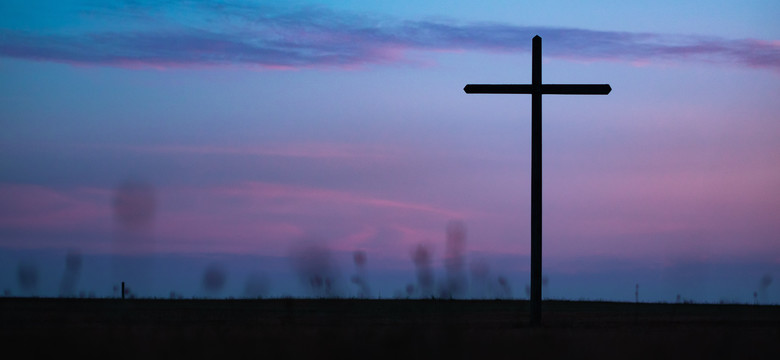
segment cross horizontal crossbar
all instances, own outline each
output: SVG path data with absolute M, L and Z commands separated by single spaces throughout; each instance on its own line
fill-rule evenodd
M 609 84 L 541 84 L 541 94 L 574 95 L 605 95 L 611 93 L 611 88 Z M 469 84 L 464 87 L 464 91 L 469 94 L 531 94 L 535 93 L 533 85 L 529 84 Z

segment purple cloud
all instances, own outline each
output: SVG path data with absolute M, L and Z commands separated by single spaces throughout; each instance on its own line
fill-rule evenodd
M 404 53 L 409 50 L 515 52 L 529 51 L 531 37 L 537 33 L 546 39 L 545 56 L 590 61 L 625 61 L 642 63 L 660 61 L 697 61 L 780 71 L 780 40 L 732 39 L 694 35 L 671 35 L 590 30 L 571 28 L 532 27 L 493 23 L 463 23 L 440 21 L 404 21 L 338 12 L 320 7 L 286 10 L 257 5 L 204 4 L 200 3 L 177 12 L 191 15 L 173 19 L 152 7 L 135 7 L 95 13 L 105 23 L 119 23 L 122 28 L 118 29 L 61 32 L 57 34 L 0 29 L 0 56 L 36 60 L 91 65 L 127 67 L 156 67 L 169 68 L 199 66 L 257 66 L 265 68 L 357 67 L 367 64 L 385 64 L 405 61 Z

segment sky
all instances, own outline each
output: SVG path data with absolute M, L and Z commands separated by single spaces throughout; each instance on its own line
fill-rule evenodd
M 530 83 L 531 37 L 543 38 L 543 83 L 611 84 L 609 96 L 544 96 L 543 103 L 543 297 L 563 299 L 780 303 L 780 146 L 780 23 L 780 3 L 773 1 L 658 1 L 642 3 L 619 1 L 340 1 L 176 1 L 6 0 L 0 3 L 0 288 L 6 296 L 117 296 L 121 281 L 138 297 L 381 297 L 528 298 L 530 242 L 530 97 L 526 95 L 466 95 L 462 89 L 468 83 Z

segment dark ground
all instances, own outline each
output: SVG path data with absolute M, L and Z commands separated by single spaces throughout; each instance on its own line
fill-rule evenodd
M 549 301 L 543 303 L 543 325 L 538 328 L 528 327 L 528 301 L 402 300 L 363 300 L 345 299 L 323 300 L 289 299 L 257 300 L 158 300 L 1 298 L 0 303 L 0 334 L 2 354 L 9 355 L 21 349 L 23 358 L 74 355 L 99 355 L 103 358 L 237 358 L 345 358 L 465 358 L 623 358 L 747 359 L 754 358 L 780 359 L 780 306 L 669 304 Z

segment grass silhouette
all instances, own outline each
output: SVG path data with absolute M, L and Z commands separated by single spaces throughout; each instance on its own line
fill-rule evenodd
M 776 352 L 776 341 L 780 336 L 780 306 L 638 303 L 586 301 L 543 301 L 545 315 L 541 328 L 530 327 L 528 323 L 529 302 L 520 300 L 454 300 L 434 299 L 404 300 L 316 299 L 212 300 L 1 298 L 0 303 L 0 333 L 8 350 L 21 351 L 26 357 L 68 353 L 118 357 L 209 356 L 262 356 L 276 358 L 305 358 L 339 356 L 376 358 L 421 357 L 448 358 L 515 357 L 519 356 L 565 358 L 575 357 L 624 358 L 694 357 L 699 358 L 761 358 Z

